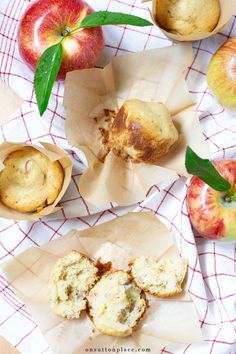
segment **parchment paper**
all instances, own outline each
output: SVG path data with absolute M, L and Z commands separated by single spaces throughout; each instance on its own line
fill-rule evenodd
M 0 125 L 7 121 L 14 112 L 21 107 L 24 101 L 19 97 L 0 79 Z
M 72 163 L 65 151 L 52 144 L 44 142 L 40 142 L 42 147 L 35 145 L 31 145 L 23 143 L 17 143 L 6 142 L 1 144 L 0 145 L 0 172 L 4 167 L 3 162 L 8 155 L 13 151 L 18 150 L 22 147 L 27 146 L 31 146 L 38 150 L 44 154 L 52 161 L 59 161 L 64 171 L 64 180 L 63 185 L 61 191 L 56 199 L 53 204 L 45 207 L 38 212 L 30 213 L 22 213 L 14 210 L 6 206 L 0 201 L 0 217 L 17 220 L 36 220 L 42 217 L 53 213 L 61 209 L 60 207 L 57 207 L 57 205 L 65 193 L 68 187 L 71 180 L 72 168 Z
M 110 202 L 114 202 L 121 206 L 125 206 L 133 204 L 144 199 L 150 187 L 156 184 L 162 189 L 169 185 L 181 175 L 187 175 L 184 163 L 186 145 L 190 145 L 194 150 L 202 156 L 208 157 L 208 148 L 203 137 L 198 119 L 194 112 L 195 107 L 184 80 L 184 75 L 192 57 L 192 47 L 188 44 L 179 44 L 167 48 L 148 51 L 114 58 L 109 65 L 102 69 L 94 69 L 75 71 L 67 74 L 65 85 L 64 105 L 67 114 L 66 127 L 66 135 L 69 143 L 83 150 L 88 161 L 88 167 L 80 179 L 79 186 L 80 192 L 84 199 L 97 207 Z M 140 164 L 125 161 L 110 152 L 103 163 L 97 157 L 96 134 L 98 134 L 98 127 L 94 118 L 98 117 L 103 109 L 118 110 L 125 100 L 137 98 L 146 101 L 157 101 L 165 103 L 170 111 L 174 122 L 179 132 L 179 139 L 166 156 L 158 161 L 158 165 Z
M 7 279 L 13 286 L 18 296 L 28 307 L 32 315 L 52 349 L 54 354 L 83 354 L 87 348 L 112 347 L 151 348 L 153 353 L 157 354 L 162 347 L 168 344 L 202 342 L 202 337 L 195 308 L 187 293 L 187 282 L 183 293 L 177 296 L 163 300 L 147 295 L 150 306 L 138 329 L 130 337 L 121 339 L 103 335 L 94 330 L 93 324 L 86 314 L 83 314 L 79 320 L 66 320 L 53 314 L 48 301 L 48 283 L 50 270 L 59 257 L 63 257 L 74 249 L 82 252 L 97 260 L 98 256 L 103 261 L 113 261 L 113 268 L 127 269 L 128 259 L 143 255 L 158 258 L 165 256 L 176 256 L 178 253 L 171 234 L 161 222 L 151 213 L 130 213 L 110 222 L 82 231 L 73 230 L 63 237 L 51 242 L 40 248 L 30 248 L 9 262 L 2 265 L 2 270 Z
M 5 338 L 1 337 L 0 338 L 0 353 L 3 354 L 20 354 L 20 352 L 8 342 Z
M 234 0 L 218 0 L 220 1 L 221 9 L 221 13 L 219 21 L 217 25 L 212 32 L 201 32 L 189 35 L 181 35 L 175 34 L 165 30 L 159 26 L 158 21 L 157 11 L 156 0 L 152 0 L 152 18 L 156 26 L 160 28 L 163 33 L 170 38 L 179 41 L 194 41 L 204 39 L 209 37 L 215 34 L 223 29 L 226 25 L 232 16 L 235 14 L 236 10 L 236 1 Z

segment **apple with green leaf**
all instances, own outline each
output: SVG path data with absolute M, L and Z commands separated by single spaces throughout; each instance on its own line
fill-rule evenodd
M 186 167 L 188 172 L 194 175 L 188 188 L 187 197 L 187 206 L 191 223 L 196 231 L 203 237 L 214 240 L 232 241 L 236 239 L 236 160 L 222 160 L 210 162 L 209 160 L 200 158 L 188 147 L 186 151 Z
M 29 7 L 22 19 L 19 27 L 18 38 L 19 50 L 22 56 L 31 68 L 35 69 L 34 86 L 40 115 L 42 116 L 47 108 L 53 85 L 57 78 L 65 78 L 66 73 L 73 70 L 90 68 L 94 66 L 99 58 L 103 50 L 104 44 L 103 36 L 101 26 L 121 24 L 136 26 L 151 26 L 154 24 L 145 19 L 128 14 L 116 12 L 103 11 L 93 12 L 90 6 L 84 0 L 38 0 Z
M 236 37 L 232 37 L 223 44 L 215 54 L 212 59 L 208 67 L 207 76 L 208 85 L 211 90 L 215 95 L 219 102 L 225 107 L 233 111 L 236 111 L 236 72 L 235 68 L 236 58 Z
M 83 19 L 88 15 L 92 13 L 92 9 L 87 3 L 82 0 L 38 0 L 29 7 L 24 14 L 19 27 L 18 40 L 20 54 L 34 71 L 38 61 L 45 50 L 51 46 L 61 41 L 62 45 L 62 59 L 60 69 L 58 74 L 58 78 L 64 79 L 67 72 L 72 70 L 89 68 L 94 67 L 103 51 L 104 43 L 102 28 L 100 27 L 87 28 L 75 31 L 80 25 Z

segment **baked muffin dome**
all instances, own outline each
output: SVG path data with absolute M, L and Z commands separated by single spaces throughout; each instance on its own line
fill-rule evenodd
M 158 24 L 164 29 L 170 32 L 182 35 L 190 35 L 194 33 L 205 32 L 211 32 L 215 28 L 218 23 L 220 16 L 221 10 L 219 0 L 156 0 L 156 15 Z
M 142 256 L 133 260 L 130 264 L 130 268 L 131 274 L 135 280 L 138 286 L 145 291 L 162 298 L 176 295 L 182 292 L 182 288 L 181 286 L 184 280 L 187 271 L 187 267 L 188 263 L 186 258 L 177 257 L 175 258 L 164 258 L 160 260 L 156 260 Z
M 133 281 L 130 275 L 126 272 L 121 270 L 108 273 L 103 276 L 90 291 L 87 299 L 88 299 L 89 314 L 94 323 L 95 327 L 103 334 L 120 337 L 130 336 L 144 314 L 147 306 L 147 304 L 144 293 L 137 286 Z
M 56 199 L 62 188 L 64 177 L 64 173 L 61 164 L 57 161 L 53 162 L 44 154 L 32 147 L 24 147 L 9 154 L 4 161 L 4 168 L 0 173 L 0 194 L 1 202 L 8 207 L 21 212 L 33 212 L 53 203 Z
M 119 155 L 124 158 L 130 158 L 137 162 L 156 163 L 159 158 L 168 153 L 171 147 L 178 140 L 178 133 L 171 119 L 170 113 L 165 105 L 161 103 L 151 102 L 146 102 L 136 99 L 127 100 L 120 109 L 111 126 L 111 132 L 110 145 L 114 153 Z
M 99 277 L 98 275 L 99 271 L 92 260 L 86 256 L 76 251 L 71 251 L 68 255 L 58 260 L 54 266 L 51 272 L 49 284 L 49 293 L 51 306 L 55 314 L 68 319 L 79 318 L 81 311 L 85 310 L 87 302 L 86 297 L 89 291 Z

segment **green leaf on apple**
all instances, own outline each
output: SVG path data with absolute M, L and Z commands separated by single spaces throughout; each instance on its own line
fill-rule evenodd
M 37 65 L 34 78 L 34 84 L 36 96 L 39 112 L 42 117 L 47 108 L 52 89 L 54 83 L 59 72 L 62 61 L 62 46 L 61 42 L 60 42 L 50 47 L 43 53 L 38 62 Z
M 88 28 L 112 24 L 124 24 L 136 26 L 151 26 L 154 24 L 147 20 L 139 17 L 127 14 L 116 12 L 101 11 L 97 12 L 94 12 L 84 18 L 81 23 L 79 27 L 68 32 L 60 42 L 48 48 L 42 55 L 39 60 L 37 64 L 34 80 L 34 85 L 38 107 L 41 116 L 43 115 L 47 108 L 53 85 L 56 79 L 60 69 L 62 61 L 63 41 L 65 37 L 72 35 L 79 30 L 83 28 Z
M 214 166 L 211 162 L 210 160 L 201 158 L 188 146 L 186 150 L 185 163 L 187 171 L 191 174 L 198 177 L 207 184 L 215 190 L 222 192 L 228 192 L 231 188 L 231 184 L 221 176 Z
M 85 17 L 82 21 L 80 25 L 80 28 L 88 28 L 107 25 L 119 24 L 137 26 L 153 26 L 153 23 L 145 19 L 135 16 L 128 14 L 118 12 L 100 11 L 99 12 L 95 12 Z

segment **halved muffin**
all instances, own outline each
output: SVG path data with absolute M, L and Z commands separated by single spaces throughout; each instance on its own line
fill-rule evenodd
M 90 258 L 76 251 L 72 251 L 66 256 L 58 260 L 52 270 L 49 283 L 49 294 L 51 306 L 55 314 L 68 319 L 79 318 L 81 311 L 85 310 L 87 302 L 86 297 L 89 291 L 99 278 L 99 270 Z
M 142 256 L 131 261 L 130 264 L 130 272 L 138 286 L 145 291 L 149 292 L 154 295 L 160 297 L 167 297 L 176 295 L 182 292 L 182 284 L 186 275 L 188 262 L 186 258 L 177 257 L 173 258 L 164 258 L 160 260 L 154 260 L 154 259 Z
M 110 272 L 101 277 L 101 278 L 90 291 L 88 297 L 88 308 L 89 314 L 94 323 L 95 327 L 103 334 L 120 337 L 125 337 L 131 335 L 133 331 L 146 311 L 147 305 L 147 301 L 144 293 L 133 281 L 131 276 L 127 272 L 120 270 Z

